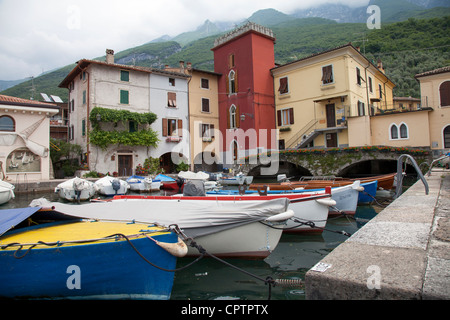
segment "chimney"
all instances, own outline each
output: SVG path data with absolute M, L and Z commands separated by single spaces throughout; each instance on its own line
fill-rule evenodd
M 116 63 L 114 61 L 114 50 L 110 49 L 106 49 L 106 61 L 108 64 L 112 64 Z
M 187 62 L 187 70 L 190 71 L 192 70 L 192 63 L 191 62 Z
M 360 53 L 360 46 L 356 46 L 356 48 Z
M 386 73 L 385 72 L 382 61 L 380 60 L 382 59 L 378 59 L 377 66 L 377 67 L 382 73 Z
M 180 69 L 181 72 L 184 72 L 184 61 L 179 61 Z

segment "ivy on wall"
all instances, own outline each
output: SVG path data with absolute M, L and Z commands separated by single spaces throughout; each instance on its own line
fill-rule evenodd
M 153 113 L 143 113 L 131 112 L 127 110 L 118 110 L 96 107 L 92 109 L 89 118 L 92 125 L 92 130 L 90 133 L 90 143 L 99 147 L 104 150 L 110 145 L 117 144 L 132 146 L 148 146 L 157 147 L 159 141 L 158 133 L 151 129 L 151 128 L 138 130 L 133 132 L 125 131 L 118 131 L 117 130 L 109 131 L 101 130 L 100 123 L 113 123 L 115 128 L 119 122 L 127 123 L 128 122 L 133 122 L 138 125 L 150 125 L 157 119 L 157 115 Z

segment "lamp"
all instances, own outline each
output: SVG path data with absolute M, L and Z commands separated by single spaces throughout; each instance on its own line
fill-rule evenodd
M 251 117 L 253 120 L 254 116 L 255 115 L 248 113 L 241 113 L 240 117 L 241 121 L 244 121 L 246 116 L 246 115 Z

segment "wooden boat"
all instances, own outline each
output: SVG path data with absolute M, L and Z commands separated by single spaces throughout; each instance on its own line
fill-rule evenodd
M 249 185 L 251 184 L 253 180 L 253 176 L 247 176 L 241 173 L 239 173 L 236 175 L 231 177 L 223 176 L 219 177 L 218 182 L 222 185 L 242 185 L 244 184 Z
M 338 215 L 342 213 L 353 215 L 355 214 L 358 203 L 359 194 L 364 190 L 359 181 L 355 181 L 351 184 L 346 186 L 331 188 L 331 199 L 335 201 L 335 205 L 329 207 L 329 215 Z M 277 195 L 282 196 L 286 194 L 316 195 L 326 193 L 325 187 L 320 189 L 309 189 L 287 190 L 267 190 L 267 195 Z M 220 190 L 218 191 L 212 191 L 206 193 L 209 195 L 234 195 L 239 194 L 239 190 Z M 255 190 L 246 190 L 244 195 L 255 195 L 259 192 Z
M 62 199 L 73 202 L 85 201 L 91 199 L 95 195 L 96 191 L 94 183 L 84 179 L 78 178 L 80 177 L 76 177 L 68 180 L 57 185 L 54 190 L 59 196 Z
M 127 193 L 130 187 L 128 183 L 125 181 L 118 178 L 110 177 L 111 176 L 106 176 L 102 178 L 101 178 L 94 183 L 95 189 L 98 194 L 106 196 L 123 195 Z
M 208 252 L 220 257 L 265 258 L 275 249 L 278 244 L 287 220 L 294 216 L 294 212 L 288 208 L 290 202 L 285 198 L 268 201 L 239 201 L 236 196 L 236 200 L 221 201 L 212 197 L 201 197 L 213 201 L 206 201 L 197 197 L 130 195 L 126 196 L 116 196 L 109 200 L 102 200 L 76 206 L 67 204 L 54 202 L 47 205 L 55 208 L 54 210 L 75 217 L 99 220 L 112 219 L 116 221 L 128 221 L 133 220 L 140 223 L 150 223 L 157 221 L 164 225 L 177 224 L 188 238 L 192 238 Z M 188 245 L 188 256 L 198 256 L 200 251 Z
M 2 180 L 0 180 L 0 205 L 6 203 L 15 198 L 15 196 L 14 192 L 15 186 L 12 184 Z
M 389 190 L 393 188 L 394 180 L 396 173 L 389 174 L 370 177 L 355 179 L 350 179 L 335 177 L 331 177 L 328 179 L 308 179 L 297 181 L 293 181 L 273 183 L 253 183 L 249 186 L 251 190 L 257 190 L 258 186 L 260 188 L 267 184 L 270 190 L 293 190 L 299 188 L 308 189 L 312 189 L 325 188 L 326 186 L 335 187 L 339 187 L 351 184 L 355 181 L 359 179 L 361 183 L 371 182 L 376 180 L 378 183 L 378 188 L 382 188 L 386 190 Z
M 359 194 L 358 200 L 358 204 L 368 204 L 373 202 L 376 196 L 377 190 L 378 180 L 373 180 L 375 181 L 367 182 L 363 183 L 362 186 L 364 187 L 364 191 Z
M 69 299 L 170 299 L 175 272 L 164 271 L 150 265 L 136 252 L 133 246 L 149 261 L 155 265 L 170 270 L 176 268 L 176 257 L 165 250 L 158 244 L 177 245 L 178 239 L 177 235 L 169 229 L 154 225 L 124 222 L 70 220 L 72 221 L 61 221 L 12 230 L 0 237 L 0 298 Z M 43 209 L 39 208 L 30 208 L 1 210 L 0 216 L 9 215 L 28 216 L 27 211 Z

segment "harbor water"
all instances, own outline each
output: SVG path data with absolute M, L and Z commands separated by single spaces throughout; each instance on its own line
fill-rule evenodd
M 269 277 L 286 282 L 304 280 L 306 272 L 335 248 L 349 237 L 341 233 L 342 230 L 351 235 L 355 233 L 361 226 L 376 215 L 384 207 L 377 205 L 359 206 L 354 217 L 329 217 L 325 229 L 322 234 L 305 234 L 301 235 L 289 234 L 283 234 L 279 243 L 270 256 L 263 260 L 226 259 L 233 267 L 209 257 L 202 259 L 190 266 L 175 273 L 175 279 L 171 297 L 172 300 L 265 300 L 269 298 L 269 286 L 261 280 Z M 290 300 L 305 299 L 305 293 L 303 285 L 287 286 L 278 285 L 271 288 L 270 296 L 271 300 Z M 1 205 L 0 209 L 27 207 L 32 200 L 43 197 L 50 201 L 63 201 L 54 192 L 41 193 L 17 194 L 16 198 L 5 204 Z M 177 268 L 181 268 L 194 261 L 194 258 L 178 258 Z

